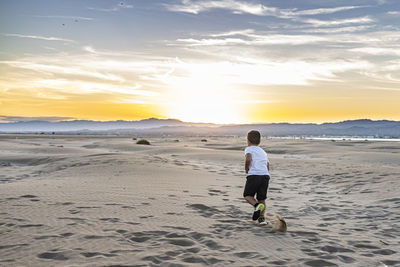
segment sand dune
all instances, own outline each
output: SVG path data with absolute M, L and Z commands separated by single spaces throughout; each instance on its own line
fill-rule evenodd
M 14 136 L 2 135 L 0 139 L 0 265 L 9 266 L 197 266 L 201 265 L 238 266 L 399 266 L 400 234 L 400 201 L 398 190 L 400 183 L 400 145 L 395 142 L 368 142 L 264 139 L 261 144 L 270 154 L 272 175 L 267 203 L 267 216 L 272 217 L 276 211 L 285 218 L 288 224 L 288 233 L 272 233 L 272 226 L 261 227 L 251 221 L 251 208 L 241 198 L 245 177 L 243 170 L 243 138 L 207 137 L 207 142 L 202 142 L 200 137 L 153 138 L 150 146 L 138 145 L 129 137 L 37 136 L 23 136 L 16 140 Z

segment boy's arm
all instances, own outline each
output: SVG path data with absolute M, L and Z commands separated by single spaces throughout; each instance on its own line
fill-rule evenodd
M 248 152 L 245 156 L 245 168 L 246 174 L 248 173 L 252 158 L 251 154 L 249 153 Z
M 267 168 L 269 172 L 270 170 L 270 164 L 268 160 L 267 164 Z

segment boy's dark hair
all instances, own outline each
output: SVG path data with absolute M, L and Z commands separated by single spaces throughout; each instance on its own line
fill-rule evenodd
M 261 135 L 259 131 L 255 130 L 250 130 L 247 134 L 247 138 L 250 143 L 255 145 L 259 145 L 260 143 Z

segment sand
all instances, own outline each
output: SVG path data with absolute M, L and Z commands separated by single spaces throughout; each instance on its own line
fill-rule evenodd
M 269 153 L 272 169 L 267 204 L 267 214 L 270 218 L 276 211 L 286 219 L 289 230 L 285 233 L 272 233 L 271 226 L 261 227 L 251 221 L 251 207 L 241 198 L 245 179 L 243 160 L 244 139 L 232 137 L 179 137 L 149 138 L 150 146 L 138 145 L 129 137 L 25 135 L 15 139 L 15 135 L 0 135 L 0 266 L 198 266 L 202 265 L 229 266 L 400 266 L 400 194 L 400 144 L 396 142 L 263 139 L 262 145 Z

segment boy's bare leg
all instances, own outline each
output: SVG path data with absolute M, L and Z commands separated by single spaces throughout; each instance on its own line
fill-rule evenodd
M 250 196 L 245 196 L 247 197 L 244 197 L 246 201 L 254 207 L 254 205 L 258 203 L 256 199 L 254 197 Z

